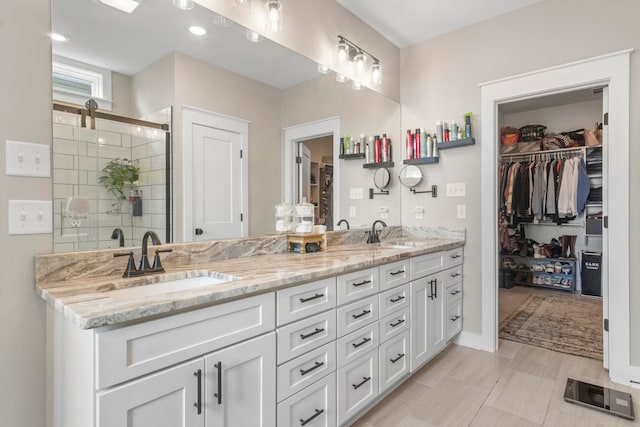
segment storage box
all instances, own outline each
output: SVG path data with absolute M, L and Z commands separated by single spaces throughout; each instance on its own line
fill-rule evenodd
M 587 235 L 602 235 L 602 226 L 603 228 L 602 219 L 600 218 L 587 218 L 586 221 L 586 229 L 585 231 Z

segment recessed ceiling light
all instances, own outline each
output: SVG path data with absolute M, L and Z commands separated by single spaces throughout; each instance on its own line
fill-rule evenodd
M 250 41 L 256 43 L 257 43 L 263 40 L 263 36 L 260 34 L 256 32 L 249 29 L 247 29 L 246 32 L 246 38 Z
M 139 5 L 139 1 L 131 0 L 99 0 L 104 4 L 118 9 L 127 13 L 132 13 Z
M 66 36 L 62 34 L 56 33 L 51 33 L 51 38 L 53 41 L 60 42 L 64 42 L 69 40 L 70 39 Z
M 190 28 L 189 26 L 189 31 L 193 34 L 197 36 L 202 36 L 206 34 L 207 32 L 205 28 L 198 26 L 191 26 Z

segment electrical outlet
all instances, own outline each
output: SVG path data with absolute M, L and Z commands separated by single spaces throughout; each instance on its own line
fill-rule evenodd
M 50 153 L 50 146 L 48 145 L 6 140 L 6 175 L 36 177 L 50 177 L 51 164 Z
M 424 219 L 424 208 L 421 206 L 416 206 L 414 210 L 415 219 Z
M 466 219 L 466 205 L 456 205 L 456 215 L 457 219 Z
M 355 218 L 356 216 L 356 207 L 354 206 L 350 206 L 349 209 L 349 215 L 351 218 Z
M 352 200 L 356 200 L 363 199 L 363 188 L 351 188 L 350 191 L 350 199 Z
M 383 219 L 388 219 L 389 217 L 389 211 L 388 207 L 381 207 L 379 208 L 380 218 Z
M 25 200 L 9 200 L 8 206 L 9 222 L 9 235 L 30 234 L 43 234 L 52 233 L 52 228 L 53 214 L 51 201 Z
M 448 197 L 465 197 L 466 195 L 466 184 L 464 183 L 449 183 L 447 184 L 446 195 Z

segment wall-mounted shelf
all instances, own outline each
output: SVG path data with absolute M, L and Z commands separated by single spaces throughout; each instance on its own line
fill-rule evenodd
M 439 157 L 426 157 L 422 158 L 412 159 L 407 159 L 403 161 L 403 163 L 409 165 L 428 164 L 432 164 L 439 163 Z
M 365 154 L 363 153 L 358 153 L 356 154 L 343 154 L 339 155 L 340 160 L 341 159 L 348 160 L 359 159 L 363 159 L 365 158 Z
M 363 168 L 373 169 L 378 168 L 389 168 L 394 166 L 394 162 L 379 162 L 377 163 L 367 163 L 363 164 Z
M 452 141 L 437 143 L 436 145 L 438 149 L 438 150 L 458 147 L 465 146 L 475 145 L 475 138 L 467 138 L 465 139 L 461 139 Z

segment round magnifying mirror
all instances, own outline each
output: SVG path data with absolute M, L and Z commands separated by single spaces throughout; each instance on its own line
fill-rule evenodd
M 374 185 L 380 190 L 384 189 L 389 185 L 390 181 L 390 173 L 388 169 L 384 168 L 378 168 L 374 175 Z
M 408 187 L 412 188 L 418 185 L 422 179 L 423 175 L 421 169 L 414 165 L 407 165 L 402 168 L 399 175 L 399 179 L 402 184 Z

